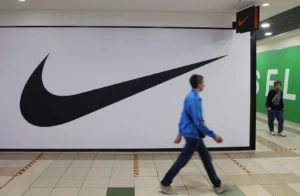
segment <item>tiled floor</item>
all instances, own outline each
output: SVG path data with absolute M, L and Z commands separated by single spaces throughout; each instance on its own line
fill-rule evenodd
M 15 176 L 42 152 L 6 152 L 0 152 L 0 196 L 135 196 L 162 196 L 158 188 L 159 182 L 177 157 L 178 152 L 160 152 L 136 153 L 138 162 L 134 161 L 134 153 L 75 152 L 44 152 L 42 159 L 37 161 L 26 171 L 21 176 Z M 229 182 L 234 185 L 230 191 L 220 195 L 229 196 L 300 196 L 300 149 L 293 150 L 289 148 L 300 148 L 300 126 L 293 124 L 286 124 L 285 132 L 289 135 L 285 138 L 270 136 L 267 131 L 266 118 L 260 114 L 257 119 L 257 151 L 248 152 L 212 152 L 214 166 L 222 181 Z M 200 160 L 196 154 L 193 158 L 174 180 L 173 187 L 179 192 L 179 196 L 216 196 L 212 189 L 211 184 Z

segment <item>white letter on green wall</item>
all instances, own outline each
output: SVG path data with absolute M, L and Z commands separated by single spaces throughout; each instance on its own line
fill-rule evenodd
M 274 81 L 270 79 L 271 77 L 271 75 L 277 75 L 278 73 L 278 69 L 270 69 L 272 70 L 268 70 L 267 73 L 266 89 L 266 94 L 265 94 L 267 97 L 269 90 L 269 86 L 274 86 Z
M 257 80 L 256 83 L 256 95 L 259 91 L 259 84 Z M 257 79 L 260 79 L 260 74 L 257 70 L 256 73 Z
M 289 75 L 289 71 L 291 70 L 287 69 L 286 68 L 285 73 L 284 86 L 283 93 L 283 97 L 284 99 L 293 100 L 295 101 L 296 99 L 296 95 L 294 94 L 288 94 L 288 89 Z

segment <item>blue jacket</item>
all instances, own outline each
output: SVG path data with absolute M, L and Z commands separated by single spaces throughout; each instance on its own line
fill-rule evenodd
M 197 91 L 193 89 L 187 96 L 184 102 L 184 106 L 183 111 L 181 115 L 179 126 L 179 134 L 184 137 L 189 138 L 191 138 L 200 139 L 199 132 L 200 131 L 207 136 L 211 137 L 215 139 L 216 138 L 216 134 L 206 126 L 202 120 L 203 119 L 202 114 L 202 102 L 201 98 L 197 92 Z M 190 119 L 191 118 L 193 122 L 192 123 Z M 189 118 L 187 115 L 191 117 Z

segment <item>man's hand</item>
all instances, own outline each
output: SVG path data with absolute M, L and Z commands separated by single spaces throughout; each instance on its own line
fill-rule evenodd
M 285 111 L 284 107 L 282 111 L 285 112 Z
M 271 111 L 272 110 L 271 107 L 268 107 L 268 110 Z
M 218 135 L 217 135 L 215 139 L 216 142 L 218 143 L 222 143 L 223 141 L 222 137 Z
M 181 141 L 182 137 L 179 135 L 177 135 L 176 139 L 174 141 L 175 144 L 179 144 Z

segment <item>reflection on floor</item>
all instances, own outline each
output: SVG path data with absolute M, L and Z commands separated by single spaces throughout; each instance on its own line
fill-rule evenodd
M 0 152 L 0 196 L 125 196 L 154 196 L 162 195 L 158 188 L 159 181 L 177 157 L 178 153 L 169 152 L 155 153 L 117 153 L 77 152 L 56 152 L 52 153 L 46 152 L 27 153 L 23 152 Z M 272 196 L 293 196 L 300 195 L 300 126 L 286 124 L 285 132 L 289 135 L 285 138 L 270 136 L 267 130 L 266 120 L 264 116 L 257 116 L 257 150 L 253 152 L 216 152 L 212 153 L 216 170 L 222 180 L 233 183 L 234 187 L 228 192 L 221 195 L 230 196 Z M 180 173 L 173 182 L 174 188 L 179 191 L 179 196 L 194 196 L 198 195 L 207 196 L 216 196 L 212 190 L 210 182 L 199 158 L 196 155 Z M 40 160 L 39 154 L 43 155 Z

